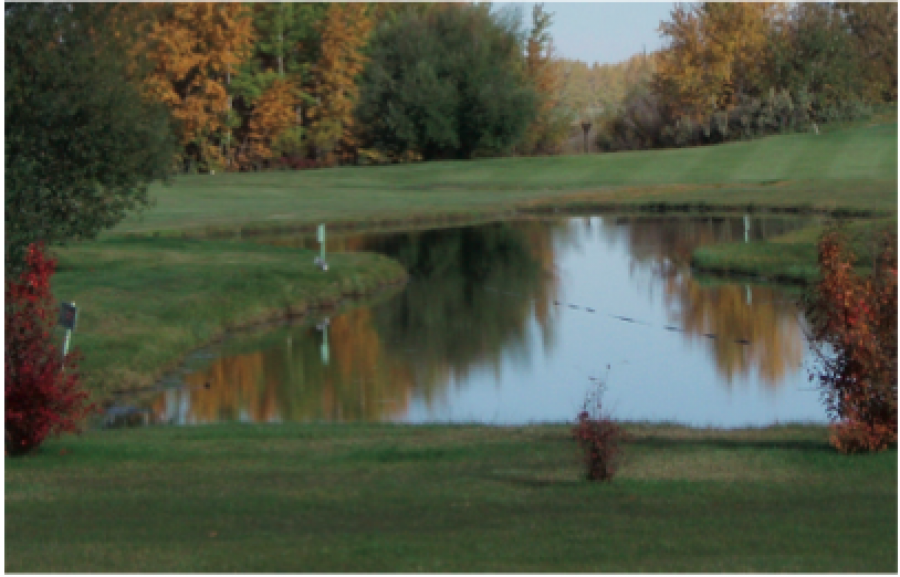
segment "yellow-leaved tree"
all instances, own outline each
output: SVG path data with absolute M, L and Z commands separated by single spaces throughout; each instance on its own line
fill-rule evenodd
M 312 92 L 317 102 L 307 112 L 310 124 L 306 135 L 316 151 L 316 156 L 329 162 L 335 158 L 348 159 L 354 155 L 357 143 L 354 133 L 353 111 L 358 92 L 356 77 L 360 74 L 367 59 L 362 50 L 373 27 L 368 5 L 361 3 L 334 3 L 329 5 L 325 16 L 319 24 L 320 44 L 320 56 L 313 69 L 314 86 Z
M 173 3 L 148 6 L 154 17 L 142 42 L 135 45 L 135 49 L 150 61 L 152 70 L 144 82 L 147 93 L 166 104 L 177 122 L 177 128 L 184 151 L 182 160 L 195 163 L 200 169 L 210 169 L 223 163 L 222 142 L 231 131 L 226 121 L 231 106 L 226 87 L 241 61 L 250 55 L 254 35 L 250 11 L 245 5 L 236 3 Z
M 657 92 L 663 95 L 672 115 L 699 118 L 717 110 L 725 110 L 734 106 L 742 96 L 757 95 L 767 88 L 768 68 L 771 64 L 769 45 L 770 33 L 775 22 L 786 14 L 786 6 L 773 3 L 758 3 L 738 2 L 730 3 L 706 2 L 695 5 L 677 5 L 671 14 L 671 21 L 661 23 L 660 32 L 668 38 L 668 47 L 657 54 L 655 85 Z

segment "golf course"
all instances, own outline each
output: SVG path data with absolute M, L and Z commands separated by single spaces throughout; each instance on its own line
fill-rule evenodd
M 827 426 L 787 424 L 758 429 L 719 430 L 654 423 L 627 423 L 620 471 L 611 483 L 587 483 L 570 423 L 519 426 L 290 423 L 95 429 L 45 442 L 35 454 L 5 461 L 6 570 L 12 572 L 723 572 L 897 572 L 897 447 L 877 454 L 844 457 L 829 445 Z M 879 230 L 897 230 L 897 120 L 894 112 L 864 122 L 716 146 L 607 154 L 433 162 L 400 165 L 179 176 L 150 190 L 156 204 L 93 240 L 52 249 L 59 262 L 52 289 L 57 300 L 74 301 L 81 308 L 73 343 L 84 355 L 80 365 L 93 400 L 102 405 L 113 393 L 150 387 L 189 353 L 242 326 L 305 314 L 407 282 L 407 271 L 397 262 L 377 253 L 332 253 L 325 273 L 312 264 L 317 251 L 262 244 L 253 237 L 282 232 L 313 232 L 321 222 L 331 231 L 386 231 L 453 226 L 551 214 L 767 214 L 816 216 L 818 223 L 770 240 L 703 247 L 691 257 L 693 265 L 707 272 L 753 275 L 803 284 L 816 279 L 816 241 L 826 226 L 841 220 L 859 249 L 861 271 L 871 266 L 870 245 Z

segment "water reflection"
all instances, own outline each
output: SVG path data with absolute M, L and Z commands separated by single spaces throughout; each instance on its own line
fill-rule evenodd
M 618 371 L 611 391 L 621 405 L 621 418 L 658 419 L 727 426 L 768 423 L 775 419 L 825 420 L 815 393 L 796 399 L 805 344 L 791 300 L 775 288 L 734 284 L 702 285 L 682 264 L 698 245 L 760 237 L 798 226 L 797 222 L 732 219 L 591 219 L 532 220 L 475 227 L 393 234 L 330 238 L 329 250 L 380 251 L 400 260 L 412 275 L 408 288 L 394 298 L 334 316 L 326 331 L 315 328 L 317 320 L 246 339 L 242 352 L 227 355 L 185 378 L 186 387 L 168 391 L 153 402 L 154 421 L 184 423 L 242 420 L 258 422 L 301 421 L 480 421 L 510 423 L 569 420 L 583 398 L 587 379 L 609 364 Z M 749 395 L 736 411 L 732 405 L 736 394 Z M 309 240 L 284 239 L 279 242 L 296 246 Z M 677 391 L 684 400 L 681 404 L 669 394 Z M 329 356 L 322 356 L 325 337 Z M 629 325 L 622 317 L 641 321 Z

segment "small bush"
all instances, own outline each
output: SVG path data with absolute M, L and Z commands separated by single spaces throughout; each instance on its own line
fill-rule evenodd
M 77 432 L 79 422 L 95 409 L 87 403 L 88 394 L 82 390 L 76 362 L 78 355 L 72 352 L 66 356 L 64 369 L 60 353 L 52 341 L 51 329 L 55 321 L 53 304 L 50 292 L 50 280 L 55 268 L 55 260 L 45 258 L 42 245 L 31 244 L 28 249 L 25 269 L 18 280 L 7 279 L 5 289 L 5 450 L 7 455 L 20 455 L 33 451 L 50 435 L 58 435 L 63 432 Z
M 843 233 L 836 229 L 823 235 L 818 246 L 821 279 L 805 298 L 805 311 L 812 329 L 810 340 L 821 359 L 821 369 L 810 377 L 817 380 L 823 391 L 830 416 L 837 422 L 832 428 L 831 444 L 844 453 L 852 453 L 882 450 L 897 442 L 897 313 L 897 236 L 887 234 L 883 236 L 872 276 L 860 277 L 852 269 L 855 258 Z
M 604 411 L 602 405 L 602 394 L 603 388 L 601 384 L 595 392 L 586 399 L 583 409 L 578 416 L 578 422 L 573 431 L 573 435 L 578 442 L 583 452 L 587 479 L 593 481 L 611 481 L 616 473 L 621 455 L 621 444 L 626 438 L 624 430 L 611 419 Z

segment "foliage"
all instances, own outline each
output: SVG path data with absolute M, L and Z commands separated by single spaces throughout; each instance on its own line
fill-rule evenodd
M 329 5 L 324 17 L 319 24 L 318 29 L 320 36 L 319 58 L 314 69 L 316 104 L 309 109 L 310 126 L 308 132 L 312 144 L 318 152 L 317 157 L 322 156 L 328 160 L 335 151 L 344 159 L 354 156 L 357 143 L 354 131 L 353 111 L 359 90 L 354 79 L 362 72 L 367 59 L 362 51 L 373 25 L 367 5 L 362 3 L 334 3 Z
M 602 401 L 603 384 L 601 383 L 586 399 L 582 410 L 578 416 L 578 422 L 572 431 L 573 435 L 578 442 L 583 452 L 587 479 L 593 481 L 611 481 L 616 473 L 621 456 L 621 443 L 627 439 L 625 431 L 603 410 Z
M 771 34 L 773 58 L 772 83 L 789 91 L 798 98 L 798 105 L 802 95 L 809 95 L 799 107 L 800 111 L 827 122 L 833 114 L 828 110 L 840 107 L 845 102 L 857 99 L 862 92 L 861 64 L 851 36 L 840 13 L 831 6 L 812 3 L 799 3 L 791 9 L 789 16 L 780 28 Z
M 104 39 L 120 32 L 117 28 L 105 25 L 106 5 L 66 4 L 6 4 L 5 145 L 5 250 L 7 277 L 23 269 L 25 249 L 31 242 L 61 243 L 71 239 L 91 238 L 122 220 L 128 211 L 148 206 L 147 185 L 154 180 L 165 177 L 175 150 L 166 109 L 143 98 L 137 88 L 128 82 L 127 59 Z
M 185 161 L 204 171 L 224 164 L 225 159 L 221 149 L 222 141 L 228 141 L 231 127 L 227 117 L 231 106 L 226 87 L 240 65 L 251 53 L 255 33 L 249 8 L 239 3 L 173 3 L 155 5 L 147 31 L 133 47 L 134 53 L 146 55 L 154 68 L 144 81 L 145 91 L 158 101 L 165 103 L 178 123 L 178 131 Z
M 567 135 L 572 120 L 562 105 L 562 69 L 555 55 L 551 36 L 548 31 L 552 21 L 552 14 L 544 11 L 543 4 L 537 4 L 533 7 L 532 20 L 533 24 L 526 45 L 526 70 L 529 80 L 533 83 L 537 99 L 536 116 L 527 129 L 519 150 L 527 154 L 556 152 Z
M 897 102 L 897 87 L 898 13 L 898 4 L 893 2 L 840 2 L 835 5 L 843 14 L 855 42 L 857 61 L 860 65 L 863 84 L 863 92 L 869 100 L 889 102 Z
M 812 328 L 811 341 L 817 348 L 822 366 L 816 378 L 823 391 L 830 415 L 838 421 L 833 428 L 832 444 L 842 452 L 849 453 L 881 450 L 897 442 L 897 235 L 883 235 L 872 276 L 860 278 L 851 270 L 856 257 L 847 247 L 847 239 L 840 230 L 832 230 L 823 235 L 818 245 L 821 279 L 805 299 L 805 309 Z
M 396 154 L 412 151 L 420 153 L 425 159 L 469 157 L 506 152 L 521 139 L 528 125 L 535 118 L 535 92 L 525 73 L 524 40 L 518 29 L 518 20 L 484 5 L 450 5 L 423 12 L 408 11 L 380 24 L 370 46 L 372 60 L 363 77 L 357 116 L 366 127 L 368 139 L 379 150 Z
M 270 146 L 295 125 L 297 120 L 295 109 L 299 101 L 299 94 L 291 83 L 279 77 L 270 86 L 255 102 L 244 133 L 243 142 L 237 153 L 236 162 L 241 167 L 253 166 L 258 167 L 266 160 L 274 156 Z
M 780 11 L 780 7 L 772 3 L 708 3 L 676 6 L 671 14 L 672 21 L 660 24 L 660 31 L 669 41 L 668 47 L 659 54 L 655 82 L 656 91 L 663 96 L 672 117 L 685 116 L 693 120 L 733 105 L 743 95 L 759 95 L 764 89 L 767 64 L 770 58 L 768 52 L 770 24 Z
M 81 389 L 81 380 L 76 363 L 78 356 L 75 352 L 67 354 L 64 362 L 52 341 L 53 305 L 50 289 L 50 281 L 55 269 L 55 260 L 45 258 L 43 245 L 31 244 L 28 249 L 27 267 L 17 280 L 7 279 L 5 289 L 5 449 L 7 455 L 21 455 L 33 451 L 50 435 L 77 431 L 79 421 L 94 409 L 86 403 L 88 394 Z

